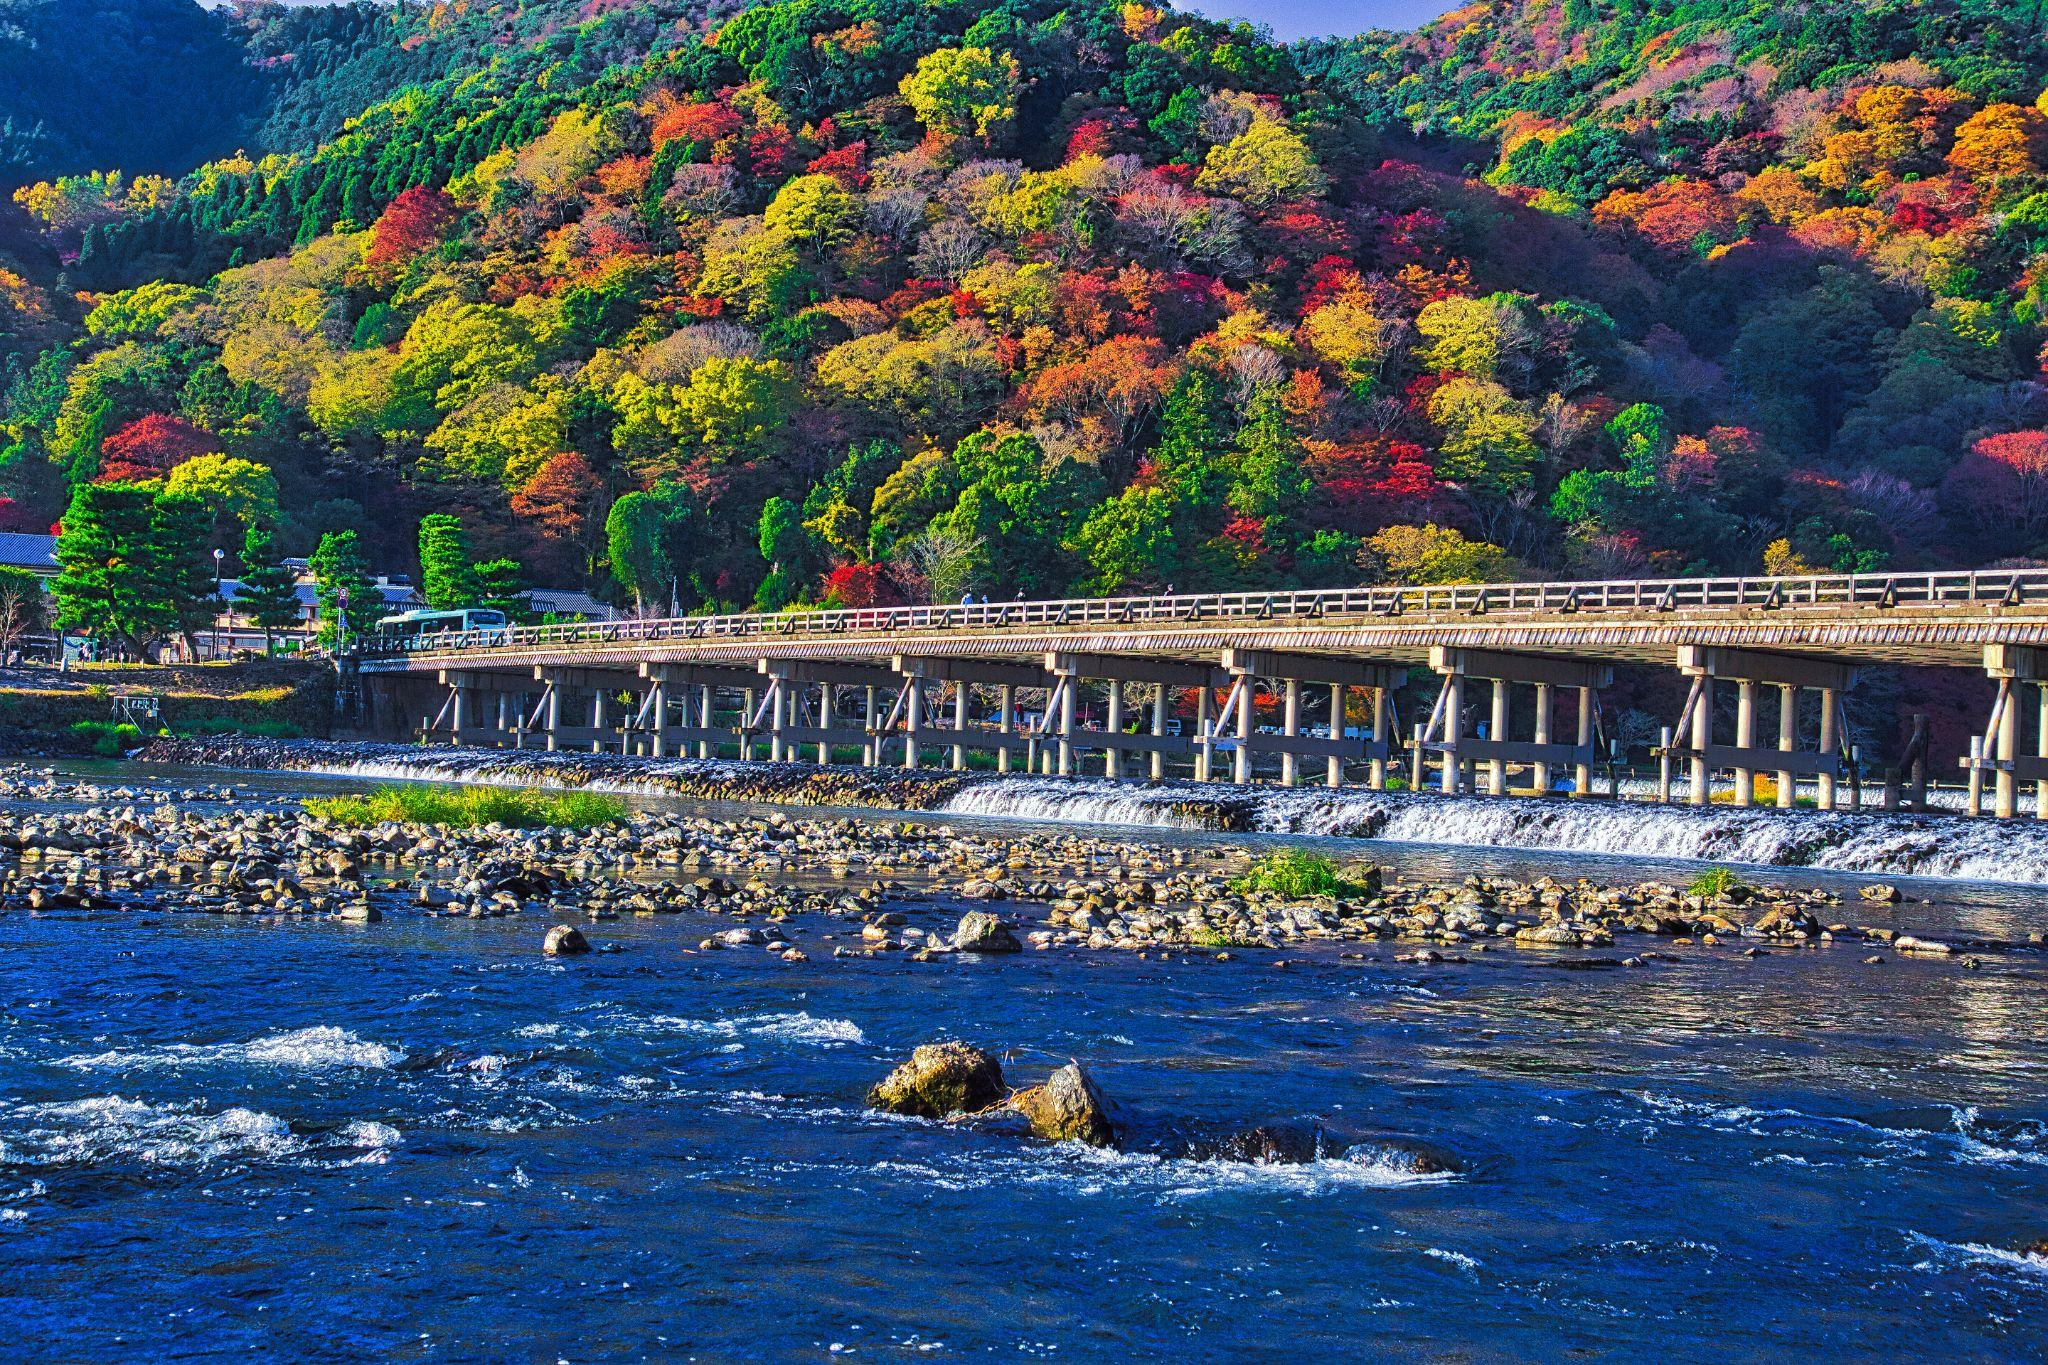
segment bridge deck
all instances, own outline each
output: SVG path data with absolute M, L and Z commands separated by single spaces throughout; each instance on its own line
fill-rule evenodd
M 1225 647 L 1282 650 L 1422 663 L 1433 645 L 1490 649 L 1669 665 L 1680 645 L 1713 645 L 1823 655 L 1839 661 L 1979 667 L 1987 643 L 2048 646 L 2048 569 L 1935 573 L 1390 587 L 1043 601 L 650 619 L 524 627 L 397 644 L 374 642 L 361 667 L 371 674 L 424 673 L 451 666 L 510 670 L 535 665 L 637 666 L 641 662 L 739 663 L 769 657 L 887 664 L 896 655 L 1031 659 L 1053 651 L 1211 659 Z

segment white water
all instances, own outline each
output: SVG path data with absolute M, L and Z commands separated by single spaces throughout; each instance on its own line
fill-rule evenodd
M 922 810 L 991 818 L 1197 830 L 1354 837 L 1423 845 L 1476 847 L 1820 869 L 1873 876 L 1941 878 L 2048 885 L 2048 822 L 1875 812 L 1831 812 L 1665 806 L 1636 801 L 1466 797 L 1310 788 L 943 773 L 485 750 L 427 750 L 395 745 L 222 743 L 204 762 L 377 778 L 591 789 L 617 793 Z

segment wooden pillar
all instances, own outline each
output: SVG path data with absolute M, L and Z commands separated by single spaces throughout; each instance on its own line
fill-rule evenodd
M 549 683 L 545 685 L 544 706 L 545 748 L 549 753 L 557 750 L 557 737 L 560 726 L 560 688 L 557 684 Z
M 1251 777 L 1251 757 L 1249 743 L 1252 735 L 1253 719 L 1253 693 L 1256 682 L 1247 675 L 1237 693 L 1236 733 L 1238 741 L 1233 756 L 1233 781 L 1239 785 L 1249 784 Z
M 1390 698 L 1387 688 L 1377 687 L 1372 689 L 1371 713 L 1371 735 L 1376 745 L 1386 744 L 1390 752 L 1398 743 L 1398 736 L 1389 735 L 1391 721 Z M 1376 791 L 1385 789 L 1388 761 L 1385 757 L 1376 757 L 1370 761 L 1368 769 L 1368 786 Z
M 1914 755 L 1909 769 L 1910 799 L 1913 809 L 1924 812 L 1927 808 L 1927 751 L 1929 740 L 1927 732 L 1928 722 L 1925 713 L 1917 713 L 1912 717 L 1911 748 Z
M 1283 735 L 1288 738 L 1298 738 L 1300 731 L 1300 685 L 1298 679 L 1290 678 L 1284 680 L 1283 705 Z M 1299 784 L 1299 756 L 1290 749 L 1282 753 L 1282 784 L 1292 788 Z
M 1737 683 L 1736 745 L 1743 750 L 1753 749 L 1755 742 L 1755 715 L 1756 683 L 1750 679 L 1740 679 Z M 1754 804 L 1754 769 L 1744 762 L 1735 771 L 1735 805 L 1746 809 Z
M 1581 686 L 1578 690 L 1575 741 L 1582 755 L 1589 755 L 1594 741 L 1593 710 L 1593 688 Z M 1575 766 L 1574 791 L 1577 796 L 1591 795 L 1591 764 L 1583 759 Z
M 1151 734 L 1156 739 L 1163 739 L 1166 731 L 1168 700 L 1168 689 L 1165 683 L 1155 684 L 1152 706 Z M 1164 777 L 1165 754 L 1156 747 L 1149 757 L 1149 774 L 1152 781 L 1161 781 Z
M 785 743 L 782 732 L 785 727 L 784 718 L 784 690 L 781 680 L 770 681 L 766 697 L 767 715 L 769 730 L 769 761 L 782 762 L 785 756 Z
M 1106 777 L 1119 780 L 1123 775 L 1123 750 L 1118 747 L 1124 724 L 1124 706 L 1123 685 L 1121 681 L 1111 680 L 1108 687 L 1106 729 L 1111 737 L 1104 754 L 1104 772 Z
M 1345 737 L 1348 688 L 1342 684 L 1331 684 L 1329 732 L 1332 742 L 1341 742 Z M 1343 778 L 1343 759 L 1333 754 L 1326 760 L 1326 785 L 1333 789 L 1341 787 Z M 1381 689 L 1373 689 L 1375 698 L 1381 696 Z M 1377 715 L 1374 722 L 1377 728 Z
M 1551 742 L 1553 690 L 1552 685 L 1538 682 L 1535 686 L 1535 707 L 1534 740 L 1539 746 Z M 1539 760 L 1533 764 L 1533 784 L 1538 796 L 1549 796 L 1551 782 L 1551 769 L 1548 760 Z
M 1693 713 L 1690 746 L 1694 752 L 1690 762 L 1690 803 L 1695 806 L 1707 806 L 1710 799 L 1711 770 L 1704 752 L 1712 741 L 1712 725 L 1715 681 L 1710 674 L 1701 677 L 1701 692 Z
M 1966 815 L 1973 817 L 1981 816 L 1983 807 L 1983 771 L 1981 765 L 1985 750 L 1984 736 L 1972 735 L 1969 740 L 1969 762 L 1967 766 L 1967 788 Z
M 865 737 L 862 755 L 863 766 L 872 768 L 880 762 L 881 740 L 877 732 L 879 723 L 877 688 L 871 684 L 865 687 L 864 728 Z
M 903 767 L 914 770 L 920 765 L 919 740 L 922 723 L 923 700 L 922 681 L 914 676 L 907 680 L 905 687 L 905 751 Z
M 1015 706 L 1015 686 L 1011 684 L 1002 684 L 999 693 L 999 734 L 1006 740 L 1014 734 Z M 997 763 L 999 772 L 1008 773 L 1011 769 L 1011 753 L 1007 741 L 998 748 Z
M 2011 678 L 2000 678 L 1996 707 L 1998 723 L 1993 739 L 1995 756 L 2001 765 L 1994 774 L 1994 814 L 2000 818 L 2011 818 L 2016 812 L 2016 780 L 2009 763 L 2017 756 L 2016 716 L 2019 698 L 2017 685 Z
M 1669 804 L 1672 798 L 1673 786 L 1673 763 L 1672 750 L 1676 737 L 1672 726 L 1660 727 L 1658 746 L 1659 750 L 1658 791 L 1657 799 L 1660 804 Z
M 951 768 L 956 772 L 965 770 L 967 749 L 963 739 L 969 720 L 970 687 L 965 681 L 954 681 L 953 727 L 957 735 L 951 751 Z
M 1509 682 L 1505 679 L 1493 679 L 1489 720 L 1489 739 L 1497 742 L 1506 740 L 1508 731 Z M 1489 790 L 1491 795 L 1504 796 L 1507 792 L 1507 765 L 1504 759 L 1497 757 L 1489 761 Z
M 741 710 L 739 718 L 738 752 L 742 761 L 752 761 L 754 757 L 753 727 L 756 714 L 756 689 L 752 687 L 743 688 Z
M 1443 721 L 1445 747 L 1439 789 L 1446 795 L 1457 795 L 1460 785 L 1460 751 L 1462 744 L 1464 693 L 1464 674 L 1452 673 L 1448 681 L 1449 694 Z
M 1077 703 L 1078 678 L 1068 677 L 1064 687 L 1060 689 L 1060 706 L 1057 771 L 1060 776 L 1073 775 L 1074 751 L 1073 736 L 1075 732 Z
M 1824 760 L 1833 758 L 1838 744 L 1837 725 L 1837 693 L 1835 689 L 1823 688 L 1819 690 L 1821 709 L 1819 735 L 1819 751 Z M 1824 767 L 1818 779 L 1817 805 L 1822 811 L 1835 809 L 1836 779 L 1831 770 Z
M 1197 689 L 1195 781 L 1206 782 L 1212 780 L 1213 740 L 1211 734 L 1211 709 L 1213 697 L 1212 689 L 1206 686 Z
M 2048 761 L 2048 683 L 2037 685 L 2037 723 L 2036 756 Z M 2037 779 L 2035 783 L 2036 818 L 2048 820 L 2048 779 Z
M 1795 750 L 1797 741 L 1798 688 L 1790 685 L 1779 685 L 1780 698 L 1779 751 L 1788 753 Z M 1796 803 L 1796 774 L 1788 770 L 1780 770 L 1777 774 L 1777 807 L 1791 809 Z
M 820 702 L 819 724 L 821 729 L 830 730 L 836 727 L 836 687 L 829 683 L 821 683 L 819 688 Z M 829 739 L 821 739 L 816 746 L 817 761 L 821 765 L 829 765 L 831 761 L 831 748 Z

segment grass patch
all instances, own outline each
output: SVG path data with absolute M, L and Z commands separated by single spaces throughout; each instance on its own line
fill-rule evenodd
M 1256 940 L 1211 927 L 1204 927 L 1190 932 L 1188 939 L 1191 945 L 1211 949 L 1232 949 L 1258 946 Z
M 1713 867 L 1701 873 L 1688 885 L 1687 894 L 1709 899 L 1723 896 L 1740 882 L 1734 870 L 1724 867 Z
M 529 789 L 416 785 L 387 785 L 362 795 L 307 799 L 303 804 L 308 813 L 340 824 L 359 827 L 389 822 L 404 822 L 462 828 L 494 824 L 526 828 L 586 828 L 623 821 L 627 810 L 618 797 L 583 791 L 547 792 Z
M 1322 895 L 1339 896 L 1358 893 L 1366 888 L 1344 876 L 1337 863 L 1329 858 L 1302 850 L 1278 850 L 1261 856 L 1230 883 L 1238 891 L 1261 891 L 1296 899 Z

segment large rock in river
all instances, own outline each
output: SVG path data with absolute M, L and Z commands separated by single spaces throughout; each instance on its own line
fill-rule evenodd
M 952 940 L 953 947 L 958 951 L 972 953 L 1009 953 L 1021 951 L 1022 945 L 1011 930 L 996 916 L 985 912 L 976 911 L 965 914 L 959 922 Z
M 582 954 L 590 952 L 590 945 L 579 929 L 571 925 L 555 925 L 547 933 L 544 940 L 543 950 L 545 954 L 554 956 Z
M 999 1063 L 988 1053 L 965 1043 L 947 1042 L 917 1047 L 910 1058 L 870 1091 L 868 1101 L 873 1107 L 897 1113 L 934 1119 L 979 1112 L 1000 1103 L 1006 1091 Z
M 1036 1136 L 1055 1141 L 1078 1141 L 1096 1147 L 1113 1146 L 1116 1134 L 1099 1091 L 1077 1063 L 1071 1063 L 1053 1072 L 1044 1085 L 1017 1093 L 1010 1101 L 1011 1107 L 1024 1116 Z

